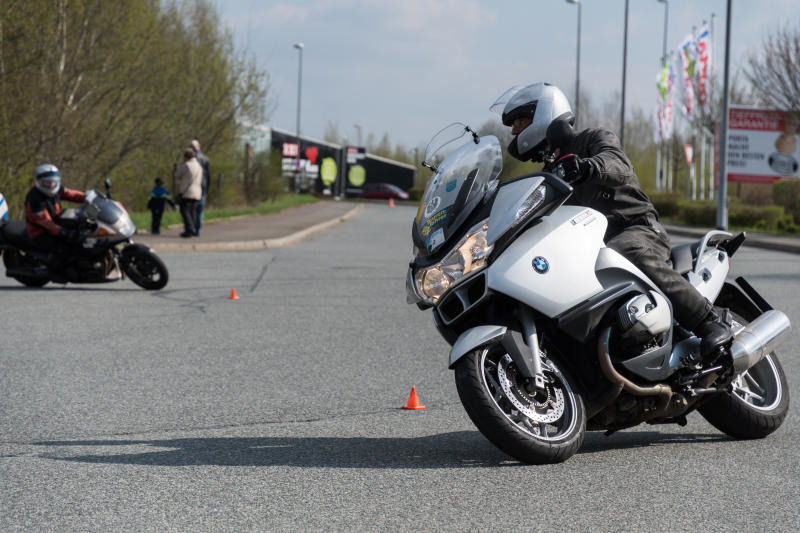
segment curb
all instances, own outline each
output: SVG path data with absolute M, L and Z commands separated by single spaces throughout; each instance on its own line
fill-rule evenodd
M 800 254 L 800 238 L 770 235 L 746 232 L 747 237 L 742 246 L 766 249 L 796 254 Z M 689 237 L 700 239 L 709 231 L 714 228 L 709 228 L 708 230 L 667 224 L 663 224 L 669 235 Z M 735 231 L 729 231 L 735 235 L 739 233 Z
M 245 241 L 228 241 L 201 243 L 169 243 L 155 245 L 151 247 L 158 253 L 205 252 L 232 251 L 249 251 L 280 248 L 295 245 L 323 231 L 352 218 L 365 207 L 361 204 L 356 206 L 344 214 L 330 220 L 319 223 L 294 233 L 283 237 Z

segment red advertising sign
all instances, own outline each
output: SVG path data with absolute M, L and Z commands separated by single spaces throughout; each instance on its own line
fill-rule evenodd
M 282 156 L 287 157 L 296 158 L 298 155 L 298 143 L 286 143 L 286 142 L 282 144 Z
M 729 123 L 727 143 L 727 160 L 728 182 L 771 183 L 781 178 L 800 177 L 800 150 L 798 150 L 797 120 L 792 120 L 789 114 L 781 111 L 748 107 L 732 107 L 729 111 Z

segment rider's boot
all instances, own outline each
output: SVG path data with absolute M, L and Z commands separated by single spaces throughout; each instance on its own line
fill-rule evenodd
M 703 363 L 713 363 L 722 352 L 721 348 L 725 347 L 731 343 L 733 336 L 730 326 L 726 324 L 717 312 L 712 309 L 706 316 L 694 332 L 696 336 L 701 338 L 701 343 L 700 350 Z

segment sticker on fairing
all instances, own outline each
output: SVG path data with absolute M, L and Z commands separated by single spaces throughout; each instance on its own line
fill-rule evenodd
M 424 214 L 426 218 L 427 218 L 434 214 L 441 204 L 441 199 L 439 196 L 435 196 L 427 203 Z
M 443 229 L 440 228 L 432 234 L 428 242 L 428 250 L 431 251 L 443 244 L 445 240 L 443 232 Z
M 423 237 L 427 236 L 433 228 L 435 226 L 446 219 L 448 210 L 445 208 L 431 216 L 425 223 L 421 231 Z

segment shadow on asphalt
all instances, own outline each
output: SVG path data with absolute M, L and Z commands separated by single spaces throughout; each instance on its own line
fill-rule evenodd
M 84 447 L 95 446 L 105 448 L 102 454 L 68 456 L 62 451 L 42 454 L 41 457 L 58 460 L 88 463 L 160 466 L 277 466 L 347 468 L 448 468 L 514 466 L 521 465 L 496 448 L 477 431 L 461 431 L 414 438 L 316 437 L 210 438 L 197 438 L 154 440 L 119 440 L 49 441 L 30 443 L 35 445 L 57 447 L 75 446 Z M 661 445 L 719 442 L 730 439 L 720 435 L 696 434 L 666 434 L 655 432 L 616 433 L 608 438 L 599 433 L 589 433 L 579 454 Z M 162 449 L 135 453 L 115 453 L 113 447 L 146 446 Z

